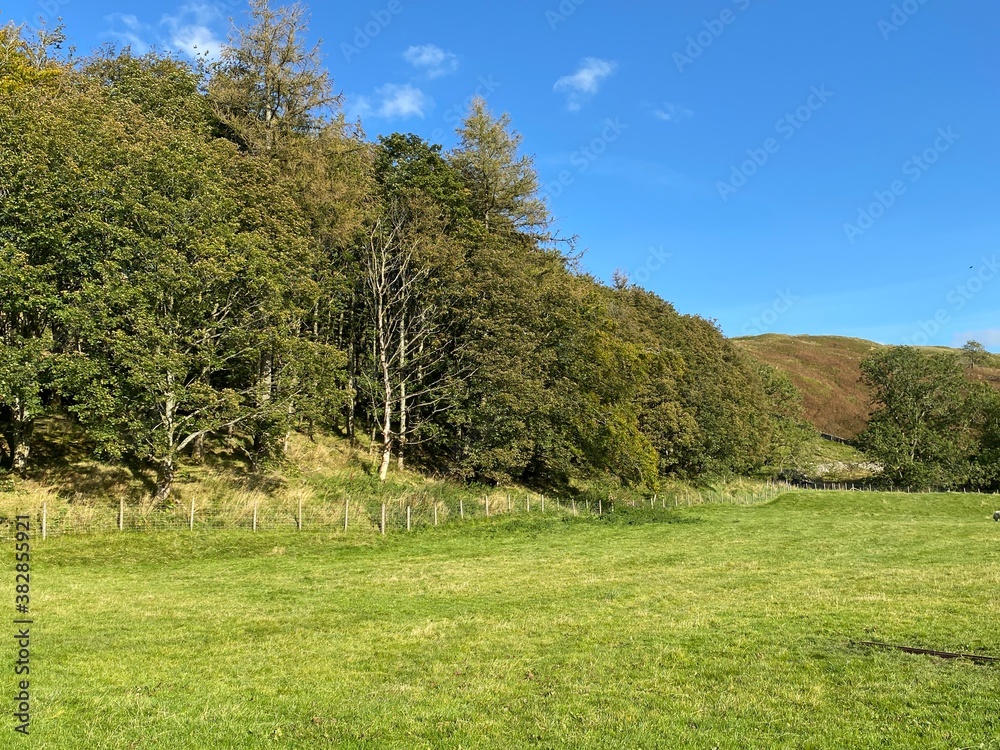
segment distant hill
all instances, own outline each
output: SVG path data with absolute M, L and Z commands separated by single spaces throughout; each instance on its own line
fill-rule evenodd
M 821 432 L 852 439 L 864 429 L 869 412 L 868 395 L 860 381 L 860 362 L 883 345 L 860 339 L 830 336 L 795 336 L 767 334 L 762 336 L 734 339 L 735 343 L 756 359 L 786 372 L 802 394 L 805 417 Z M 994 355 L 990 366 L 977 368 L 972 374 L 976 379 L 989 381 L 1000 388 L 1000 357 Z M 936 347 L 934 351 L 956 351 Z

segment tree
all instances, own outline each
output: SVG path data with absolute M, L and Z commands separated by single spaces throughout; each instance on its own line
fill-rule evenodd
M 964 484 L 968 476 L 968 461 L 975 448 L 975 437 L 968 396 L 969 387 L 957 358 L 950 354 L 925 354 L 911 347 L 894 347 L 874 354 L 862 363 L 862 381 L 870 388 L 873 409 L 868 426 L 859 438 L 863 450 L 884 466 L 884 475 L 896 485 L 951 486 Z
M 963 355 L 968 364 L 969 369 L 973 369 L 986 363 L 989 359 L 989 354 L 983 345 L 979 341 L 969 340 L 962 348 Z
M 815 430 L 803 419 L 802 397 L 787 374 L 767 365 L 759 365 L 758 370 L 771 406 L 772 427 L 769 453 L 767 464 L 776 473 L 780 473 L 789 467 L 798 465 L 802 457 L 803 450 L 810 436 L 815 434 Z
M 546 240 L 551 219 L 546 203 L 539 193 L 539 182 L 531 157 L 518 155 L 523 137 L 512 130 L 509 115 L 505 114 L 497 119 L 491 114 L 484 99 L 477 97 L 471 104 L 468 115 L 457 131 L 460 138 L 460 144 L 450 155 L 449 160 L 463 176 L 470 191 L 473 216 L 490 230 L 500 221 L 519 231 L 524 231 Z
M 435 245 L 439 242 L 440 227 L 432 210 L 419 200 L 403 201 L 398 199 L 391 202 L 370 227 L 360 254 L 363 302 L 371 337 L 371 367 L 362 371 L 363 387 L 378 418 L 381 441 L 380 481 L 385 481 L 392 455 L 396 451 L 399 469 L 403 469 L 405 450 L 416 427 L 415 416 L 433 409 L 440 403 L 442 395 L 460 375 L 460 368 L 442 366 L 454 352 L 442 322 L 430 281 Z
M 223 132 L 252 153 L 274 154 L 279 151 L 296 135 L 314 133 L 322 128 L 328 111 L 340 105 L 341 98 L 332 94 L 330 77 L 322 65 L 319 45 L 307 49 L 303 42 L 308 29 L 305 8 L 298 3 L 277 9 L 272 8 L 270 0 L 250 0 L 250 28 L 235 30 L 219 61 L 212 67 L 209 94 Z
M 89 119 L 76 108 L 87 100 L 87 93 L 63 89 L 68 68 L 54 57 L 54 50 L 64 40 L 60 30 L 40 33 L 36 42 L 23 39 L 23 28 L 8 26 L 0 28 L 0 247 L 0 459 L 0 469 L 27 471 L 36 419 L 44 413 L 51 390 L 52 369 L 58 355 L 58 342 L 53 330 L 65 305 L 62 293 L 78 282 L 80 267 L 75 262 L 81 255 L 73 243 L 83 226 L 79 220 L 80 187 L 62 167 L 69 153 L 87 154 L 88 136 L 80 137 L 78 124 Z M 77 157 L 81 173 L 87 173 L 86 156 Z
M 26 39 L 24 35 L 25 27 L 8 24 L 0 28 L 0 94 L 8 95 L 32 86 L 45 86 L 56 82 L 64 76 L 65 65 L 56 54 L 66 40 L 61 24 L 51 31 L 43 28 L 39 30 L 35 40 Z

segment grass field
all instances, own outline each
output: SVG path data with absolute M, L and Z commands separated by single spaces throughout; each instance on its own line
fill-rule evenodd
M 997 498 L 972 495 L 884 495 L 853 493 L 790 493 L 763 507 L 708 506 L 664 512 L 620 510 L 605 519 L 505 518 L 378 538 L 317 533 L 179 532 L 56 538 L 34 544 L 31 740 L 17 736 L 8 710 L 0 747 L 69 748 L 824 748 L 1000 748 L 1000 668 L 856 646 L 851 641 L 870 640 L 1000 655 L 1000 526 L 990 520 Z M 6 662 L 15 658 L 7 638 Z

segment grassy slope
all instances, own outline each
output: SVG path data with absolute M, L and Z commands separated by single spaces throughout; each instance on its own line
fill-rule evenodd
M 786 372 L 803 396 L 804 415 L 819 431 L 847 438 L 854 438 L 863 430 L 868 414 L 868 396 L 860 381 L 860 363 L 879 345 L 858 339 L 834 337 L 789 336 L 769 334 L 735 341 L 756 359 Z
M 873 342 L 851 338 L 827 336 L 792 336 L 769 334 L 761 336 L 734 340 L 756 359 L 786 372 L 802 394 L 805 416 L 819 431 L 851 439 L 857 436 L 864 428 L 869 412 L 867 391 L 859 382 L 861 361 L 882 346 Z M 994 355 L 990 366 L 978 369 L 972 374 L 976 379 L 988 381 L 1000 386 L 1000 356 Z M 956 351 L 940 348 L 927 348 L 932 351 Z
M 969 495 L 920 496 L 794 492 L 765 507 L 698 507 L 647 517 L 618 512 L 617 521 L 505 519 L 389 537 L 232 533 L 62 538 L 36 544 L 34 672 L 35 721 L 31 746 L 41 748 L 545 748 L 781 748 L 1000 748 L 999 668 L 851 647 L 852 638 L 1000 654 L 1000 548 L 992 498 Z

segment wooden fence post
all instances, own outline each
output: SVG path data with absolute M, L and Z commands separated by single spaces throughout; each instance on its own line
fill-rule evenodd
M 541 497 L 541 512 L 544 513 L 545 511 L 545 498 L 544 493 Z
M 253 514 L 252 529 L 255 534 L 257 532 L 258 520 L 258 506 L 259 500 L 255 497 L 254 503 Z
M 489 511 L 489 497 L 488 495 L 484 496 L 485 515 L 488 520 L 490 516 Z
M 124 499 L 120 498 L 119 514 L 118 521 L 118 530 L 123 532 L 124 518 Z
M 192 499 L 190 512 L 189 523 L 189 530 L 192 531 L 194 530 L 195 508 L 195 501 L 196 500 Z
M 528 513 L 530 514 L 531 507 L 530 506 L 530 495 L 526 497 L 526 508 Z
M 464 519 L 464 499 L 460 498 L 460 516 L 463 521 Z
M 345 513 L 344 528 L 345 534 L 348 530 L 349 508 L 349 499 L 345 499 Z
M 599 515 L 602 516 L 603 514 L 603 505 L 602 498 L 599 498 Z
M 512 502 L 510 493 L 507 493 L 507 510 L 509 514 L 512 510 Z
M 386 504 L 382 502 L 381 509 L 381 520 L 380 527 L 381 535 L 385 537 L 386 531 Z
M 573 498 L 572 501 L 572 507 L 573 515 L 577 517 L 578 513 L 575 498 Z
M 438 527 L 438 505 L 436 501 L 435 500 L 434 507 L 434 525 Z
M 407 531 L 411 531 L 411 506 L 407 504 Z
M 43 502 L 42 517 L 42 537 L 44 541 L 47 537 L 47 502 Z
M 303 501 L 300 495 L 298 505 L 297 526 L 297 530 L 300 531 L 302 530 L 303 522 L 303 515 L 302 511 Z

